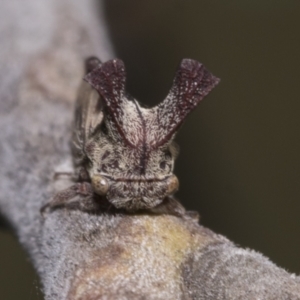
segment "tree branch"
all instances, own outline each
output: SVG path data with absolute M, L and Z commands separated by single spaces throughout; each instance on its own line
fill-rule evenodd
M 1 211 L 16 230 L 20 241 L 27 250 L 41 278 L 46 299 L 241 299 L 300 299 L 300 278 L 290 274 L 276 266 L 263 256 L 255 252 L 238 248 L 225 238 L 199 225 L 197 221 L 190 217 L 111 214 L 110 213 L 90 214 L 75 210 L 60 209 L 48 214 L 44 220 L 38 211 L 55 193 L 70 184 L 66 179 L 54 180 L 54 173 L 59 170 L 63 172 L 72 171 L 71 156 L 69 148 L 74 101 L 79 84 L 83 75 L 83 61 L 89 54 L 97 55 L 104 61 L 113 57 L 110 45 L 107 39 L 104 24 L 99 22 L 96 12 L 102 13 L 95 6 L 93 1 L 67 0 L 4 0 L 0 12 L 0 42 L 1 46 L 0 67 L 0 115 L 0 152 L 1 192 L 0 203 Z

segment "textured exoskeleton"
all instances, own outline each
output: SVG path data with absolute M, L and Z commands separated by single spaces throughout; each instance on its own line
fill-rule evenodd
M 117 58 L 102 64 L 97 58 L 89 58 L 86 63 L 87 73 L 81 86 L 76 106 L 75 123 L 72 147 L 75 167 L 79 178 L 76 185 L 58 194 L 47 206 L 54 207 L 66 203 L 77 194 L 91 199 L 81 202 L 86 203 L 92 200 L 94 193 L 100 196 L 118 209 L 123 209 L 128 211 L 147 210 L 165 213 L 180 214 L 185 210 L 172 196 L 178 188 L 178 179 L 173 173 L 174 163 L 177 153 L 173 140 L 176 133 L 186 117 L 219 81 L 199 62 L 189 59 L 182 60 L 169 93 L 163 102 L 152 108 L 144 108 L 134 99 L 125 92 L 125 71 L 123 62 Z

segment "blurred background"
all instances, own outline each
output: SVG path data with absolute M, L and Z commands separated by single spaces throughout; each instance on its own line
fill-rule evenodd
M 215 0 L 175 0 L 171 1 L 107 0 L 105 4 L 106 17 L 117 56 L 125 61 L 128 75 L 127 89 L 137 99 L 150 107 L 163 100 L 170 88 L 176 68 L 182 58 L 191 58 L 201 61 L 215 75 L 221 78 L 221 82 L 190 116 L 177 137 L 181 150 L 175 167 L 181 186 L 177 196 L 187 209 L 199 211 L 202 225 L 226 236 L 240 246 L 257 250 L 270 258 L 273 262 L 291 272 L 300 274 L 300 142 L 299 138 L 300 124 L 299 77 L 300 63 L 300 2 L 296 0 L 233 0 L 229 1 Z M 25 254 L 9 231 L 2 226 L 0 233 L 0 291 L 8 292 L 6 299 L 42 299 L 38 287 L 38 281 Z

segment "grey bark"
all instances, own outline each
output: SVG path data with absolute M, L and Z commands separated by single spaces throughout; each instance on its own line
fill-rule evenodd
M 60 209 L 49 214 L 43 219 L 39 212 L 41 206 L 49 200 L 55 192 L 71 184 L 65 179 L 54 180 L 54 172 L 72 170 L 71 158 L 69 146 L 74 103 L 76 92 L 83 74 L 83 61 L 86 56 L 97 55 L 104 61 L 113 56 L 100 11 L 92 0 L 5 0 L 1 2 L 0 17 L 0 166 L 0 207 L 2 212 L 15 229 L 21 243 L 27 250 L 40 276 L 46 299 L 242 299 L 300 299 L 300 278 L 279 268 L 259 253 L 239 248 L 225 238 L 201 226 L 194 219 L 162 215 L 158 216 L 113 214 L 108 213 L 90 214 L 75 210 Z

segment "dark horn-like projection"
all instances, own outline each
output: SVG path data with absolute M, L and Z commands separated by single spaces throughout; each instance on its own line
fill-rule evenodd
M 145 142 L 149 143 L 149 147 L 154 149 L 170 142 L 188 115 L 198 104 L 218 83 L 219 79 L 211 74 L 202 64 L 197 61 L 190 59 L 183 59 L 176 73 L 170 92 L 164 101 L 155 107 L 150 109 L 142 108 L 136 100 L 128 100 L 125 88 L 126 75 L 124 64 L 120 59 L 115 59 L 99 65 L 86 75 L 84 79 L 93 87 L 98 91 L 108 111 L 107 120 L 112 126 L 116 128 L 125 143 L 130 146 L 135 147 Z
M 89 73 L 84 77 L 84 80 L 97 90 L 102 97 L 111 115 L 115 121 L 121 125 L 122 121 L 122 115 L 127 101 L 124 96 L 125 90 L 125 79 L 126 81 L 124 62 L 118 59 L 114 59 L 102 64 L 95 68 Z
M 129 135 L 126 129 L 125 118 L 126 110 L 128 105 L 128 101 L 125 94 L 125 84 L 126 78 L 125 67 L 123 61 L 118 59 L 114 59 L 106 62 L 102 64 L 95 68 L 84 77 L 84 80 L 88 82 L 92 87 L 96 89 L 101 96 L 104 103 L 109 113 L 109 120 L 113 122 L 116 128 L 123 139 L 128 144 L 132 145 L 129 139 Z
M 157 116 L 156 117 L 157 126 L 159 129 L 160 134 L 152 144 L 153 147 L 158 147 L 166 143 L 171 140 L 173 136 L 178 130 L 188 115 L 209 92 L 219 83 L 219 79 L 211 74 L 200 62 L 190 59 L 183 59 L 177 71 L 170 91 L 166 99 L 155 108 Z

